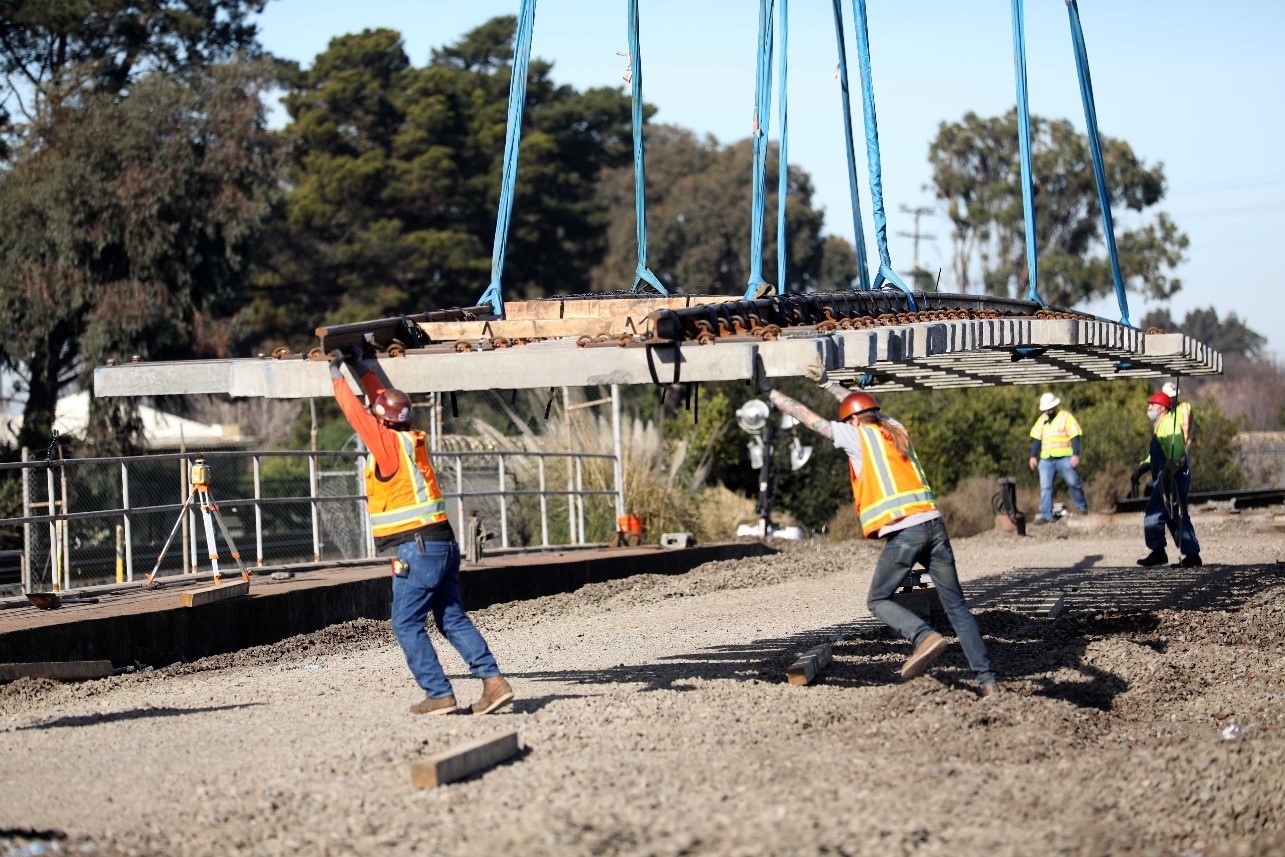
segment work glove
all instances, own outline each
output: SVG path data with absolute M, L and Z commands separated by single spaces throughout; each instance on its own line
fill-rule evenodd
M 756 385 L 759 392 L 764 395 L 770 394 L 773 388 L 766 375 L 766 371 L 761 358 L 756 356 L 754 366 L 754 372 Z
M 330 373 L 332 378 L 342 378 L 342 368 L 346 359 L 346 354 L 341 349 L 336 349 L 329 352 L 330 361 L 329 362 Z

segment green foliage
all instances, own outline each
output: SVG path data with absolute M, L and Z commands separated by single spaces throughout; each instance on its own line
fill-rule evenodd
M 1227 356 L 1236 356 L 1253 359 L 1262 358 L 1267 344 L 1267 338 L 1253 330 L 1233 312 L 1220 321 L 1216 307 L 1189 310 L 1181 322 L 1175 322 L 1167 308 L 1154 309 L 1144 317 L 1140 325 L 1143 329 L 1157 328 L 1164 331 L 1178 331 L 1190 336 Z
M 26 376 L 28 394 L 20 445 L 45 446 L 58 393 L 78 377 L 84 386 L 93 367 L 114 356 L 138 354 L 151 359 L 224 353 L 229 330 L 213 319 L 225 318 L 238 309 L 246 253 L 270 201 L 277 154 L 265 134 L 261 93 L 270 81 L 266 66 L 239 64 L 211 67 L 187 80 L 155 74 L 136 79 L 126 97 L 80 94 L 35 117 L 0 186 L 0 317 L 4 317 L 0 362 Z M 91 421 L 103 428 L 101 449 L 109 450 L 138 426 L 128 414 L 116 414 L 113 424 Z
M 1236 435 L 1243 430 L 1243 418 L 1229 418 L 1215 399 L 1207 398 L 1192 405 L 1192 417 L 1195 428 L 1191 454 L 1192 492 L 1232 490 L 1246 487 L 1246 479 L 1238 464 L 1240 445 Z
M 749 279 L 751 198 L 753 192 L 745 176 L 753 155 L 749 139 L 725 147 L 677 126 L 659 125 L 647 128 L 647 172 L 648 266 L 669 291 L 736 294 L 743 291 Z M 856 274 L 855 252 L 845 240 L 821 236 L 824 212 L 813 207 L 811 179 L 806 172 L 792 167 L 787 197 L 786 228 L 789 239 L 785 291 L 815 291 L 849 287 Z M 624 290 L 632 284 L 637 262 L 635 183 L 632 165 L 624 165 L 604 175 L 598 196 L 612 212 L 605 257 L 593 273 L 593 286 L 600 291 Z M 775 231 L 770 228 L 764 236 L 763 275 L 770 282 L 777 280 Z M 767 186 L 777 188 L 776 160 L 769 155 Z M 767 196 L 766 209 L 775 212 L 777 205 L 774 189 Z
M 954 227 L 953 271 L 958 291 L 968 292 L 977 276 L 989 295 L 1025 297 L 1030 283 L 1027 267 L 1016 110 L 999 117 L 982 118 L 969 111 L 958 123 L 941 123 L 929 151 L 937 197 L 945 202 Z M 1039 252 L 1039 292 L 1049 304 L 1066 307 L 1111 293 L 1113 279 L 1103 243 L 1100 210 L 1087 140 L 1066 120 L 1031 117 L 1033 183 L 1035 195 L 1035 231 Z M 1159 212 L 1153 220 L 1128 230 L 1115 221 L 1119 261 L 1126 288 L 1152 298 L 1168 298 L 1180 288 L 1180 281 L 1169 274 L 1183 259 L 1189 241 L 1165 214 Z M 1162 200 L 1166 184 L 1161 164 L 1149 168 L 1122 139 L 1101 139 L 1111 208 L 1143 213 Z
M 317 322 L 338 323 L 475 303 L 489 281 L 496 214 L 501 184 L 515 18 L 502 16 L 464 35 L 458 44 L 434 52 L 425 68 L 411 66 L 398 33 L 379 29 L 335 38 L 311 66 L 296 75 L 284 100 L 292 121 L 283 133 L 293 147 L 286 200 L 276 212 L 261 252 L 251 341 L 305 341 Z M 627 163 L 631 149 L 629 99 L 617 89 L 579 91 L 552 82 L 549 62 L 531 61 L 519 169 L 504 272 L 505 298 L 537 297 L 556 291 L 584 292 L 589 288 L 589 270 L 601 257 L 608 214 L 594 194 L 601 169 Z

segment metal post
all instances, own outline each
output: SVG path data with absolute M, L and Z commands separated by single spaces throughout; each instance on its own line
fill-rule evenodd
M 309 467 L 309 481 L 311 518 L 314 556 L 313 562 L 320 562 L 321 555 L 319 517 L 319 512 L 317 500 L 318 492 L 318 477 L 315 450 L 308 455 Z
M 507 508 L 506 485 L 506 478 L 503 453 L 499 453 L 498 458 L 500 503 L 501 546 L 505 548 L 509 547 L 509 542 L 507 528 Z
M 613 472 L 616 495 L 616 514 L 617 520 L 625 514 L 625 509 L 623 465 L 623 455 L 621 401 L 619 384 L 612 384 L 611 389 L 614 453 L 615 457 Z
M 121 462 L 122 494 L 123 526 L 125 581 L 133 582 L 132 545 L 132 517 L 129 512 L 130 506 L 128 471 L 128 462 Z
M 539 488 L 540 492 L 539 499 L 541 514 L 542 545 L 547 547 L 549 543 L 548 534 L 548 519 L 547 498 L 545 493 L 546 489 L 545 459 L 543 455 L 537 456 L 538 466 Z
M 572 455 L 570 417 L 571 411 L 569 397 L 569 388 L 563 386 L 562 393 L 564 412 L 564 441 L 567 458 L 566 466 L 567 470 L 566 484 L 567 488 L 568 518 L 568 545 L 576 542 L 576 527 L 575 518 L 576 510 L 574 488 L 574 471 Z
M 575 484 L 576 492 L 575 496 L 577 513 L 578 529 L 578 544 L 585 544 L 584 514 L 583 477 L 582 459 L 578 456 L 574 457 L 575 467 Z
M 196 516 L 193 509 L 190 505 L 187 512 L 189 525 L 183 528 L 183 538 L 184 566 L 186 573 L 196 574 L 199 570 L 197 555 L 199 548 L 196 529 Z M 185 458 L 181 460 L 180 472 L 183 500 L 185 503 L 190 492 L 188 481 L 189 462 Z
M 23 563 L 21 573 L 21 580 L 24 591 L 32 591 L 31 584 L 31 555 L 32 535 L 31 524 L 24 522 L 23 527 Z M 31 518 L 30 468 L 22 467 L 22 488 L 23 518 Z M 29 460 L 29 449 L 24 446 L 21 450 L 21 461 L 26 464 Z
M 65 589 L 71 589 L 70 572 L 70 521 L 64 518 L 61 522 L 62 541 L 61 548 L 63 583 Z M 61 504 L 64 516 L 70 512 L 68 500 L 67 481 L 65 464 L 62 463 L 61 450 L 59 450 L 61 499 Z
M 51 588 L 56 591 L 60 588 L 60 577 L 59 570 L 60 564 L 56 559 L 58 552 L 58 530 L 55 519 L 56 511 L 54 481 L 51 463 L 46 463 L 47 507 L 50 516 L 49 525 L 49 556 L 50 560 Z
M 259 455 L 252 455 L 253 497 L 255 501 L 254 508 L 256 552 L 256 565 L 260 567 L 264 566 L 263 543 L 261 473 L 261 460 Z
M 457 500 L 457 519 L 459 523 L 460 530 L 462 531 L 465 523 L 465 518 L 463 497 L 462 462 L 462 456 L 456 455 L 454 459 L 455 465 L 456 490 Z

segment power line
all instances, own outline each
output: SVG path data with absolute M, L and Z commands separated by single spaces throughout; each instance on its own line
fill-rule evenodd
M 919 258 L 919 244 L 921 239 L 934 239 L 938 237 L 933 234 L 920 234 L 920 220 L 921 216 L 935 213 L 935 209 L 931 207 L 911 207 L 902 203 L 900 211 L 913 215 L 914 221 L 913 232 L 897 232 L 898 236 L 911 238 L 913 243 L 912 260 L 912 271 L 917 273 L 920 269 Z

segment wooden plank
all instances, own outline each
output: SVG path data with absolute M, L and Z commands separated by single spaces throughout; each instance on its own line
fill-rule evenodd
M 194 607 L 238 597 L 248 594 L 249 583 L 244 581 L 233 582 L 180 593 L 181 604 L 185 607 Z
M 112 675 L 113 669 L 110 660 L 22 663 L 0 663 L 0 682 L 6 682 L 25 677 L 40 678 L 49 678 L 64 681 L 75 681 L 104 678 Z
M 517 755 L 520 751 L 517 732 L 513 731 L 495 737 L 480 739 L 443 752 L 426 759 L 413 762 L 411 766 L 411 777 L 413 788 L 430 788 L 463 779 L 491 768 Z
M 793 685 L 807 685 L 832 661 L 832 645 L 827 643 L 813 648 L 804 653 L 787 671 L 788 682 Z

